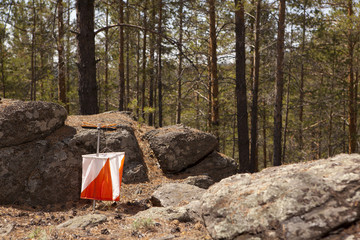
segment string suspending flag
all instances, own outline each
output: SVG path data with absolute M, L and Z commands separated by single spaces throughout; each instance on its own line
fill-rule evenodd
M 125 158 L 125 152 L 112 152 L 108 153 L 91 154 L 82 155 L 83 160 L 82 163 L 82 175 L 81 198 L 86 199 L 100 200 L 111 201 L 120 201 L 120 190 L 122 179 L 123 169 Z

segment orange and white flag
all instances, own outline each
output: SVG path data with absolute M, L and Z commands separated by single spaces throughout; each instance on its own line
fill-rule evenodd
M 86 199 L 116 201 L 120 201 L 120 190 L 122 178 L 123 169 L 125 158 L 125 152 L 112 152 L 110 153 L 105 153 L 93 154 L 83 155 L 82 181 L 81 192 L 81 198 Z

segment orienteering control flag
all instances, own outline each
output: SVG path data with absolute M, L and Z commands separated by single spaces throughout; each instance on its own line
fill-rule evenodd
M 122 178 L 123 169 L 125 158 L 125 152 L 112 152 L 110 153 L 105 153 L 93 154 L 83 155 L 82 178 L 81 194 L 80 198 L 97 200 L 118 201 L 120 200 L 120 190 Z

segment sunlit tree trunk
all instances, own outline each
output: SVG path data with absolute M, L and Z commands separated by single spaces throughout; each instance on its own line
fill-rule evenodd
M 94 19 L 94 0 L 77 0 L 76 4 L 77 16 L 77 23 L 79 31 L 77 35 L 78 51 L 79 63 L 78 61 L 79 79 L 79 94 L 80 110 L 80 114 L 84 115 L 95 114 L 99 112 L 99 109 L 97 103 L 97 91 L 96 72 L 95 49 Z
M 251 155 L 250 153 L 251 158 L 250 162 L 257 166 L 258 158 L 258 141 L 257 143 L 258 137 L 258 104 L 259 82 L 260 59 L 259 49 L 260 45 L 259 37 L 260 31 L 260 22 L 261 4 L 261 0 L 258 0 L 256 6 L 255 30 L 255 34 L 254 41 L 255 39 L 254 57 L 254 68 L 252 93 L 253 93 L 251 117 Z M 257 171 L 257 167 L 255 167 L 254 171 Z
M 238 140 L 239 161 L 240 165 L 239 172 L 255 172 L 256 163 L 250 162 L 249 155 L 249 147 L 248 124 L 247 102 L 246 89 L 246 83 L 245 72 L 246 68 L 245 61 L 245 25 L 244 10 L 244 6 L 241 0 L 235 0 L 235 22 L 236 44 L 236 82 L 237 118 Z
M 278 166 L 282 164 L 281 161 L 282 149 L 281 151 L 282 128 L 282 109 L 283 103 L 282 105 L 283 95 L 283 85 L 284 85 L 283 81 L 284 49 L 284 44 L 285 22 L 285 0 L 279 0 L 279 18 L 278 27 L 277 50 L 277 68 L 276 73 L 275 94 L 275 98 L 274 121 L 274 140 L 273 138 L 274 146 L 274 150 L 273 155 L 274 166 Z

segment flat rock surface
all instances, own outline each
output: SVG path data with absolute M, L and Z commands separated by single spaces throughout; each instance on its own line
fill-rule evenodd
M 65 222 L 58 225 L 57 228 L 67 228 L 71 229 L 82 228 L 84 229 L 88 227 L 91 227 L 106 221 L 107 219 L 107 217 L 105 215 L 101 214 L 87 214 L 89 215 L 80 216 L 73 218 Z
M 154 206 L 166 207 L 171 206 L 180 206 L 185 205 L 195 200 L 199 200 L 205 192 L 205 190 L 196 186 L 183 183 L 167 183 L 159 187 L 152 195 L 151 200 Z
M 334 158 L 265 169 L 261 172 L 252 175 L 248 174 L 240 174 L 225 179 L 209 188 L 202 198 L 202 212 L 205 223 L 209 232 L 214 239 L 245 239 L 249 237 L 258 237 L 262 239 L 302 239 L 318 239 L 342 226 L 353 223 L 359 219 L 360 183 L 360 155 L 339 155 Z

